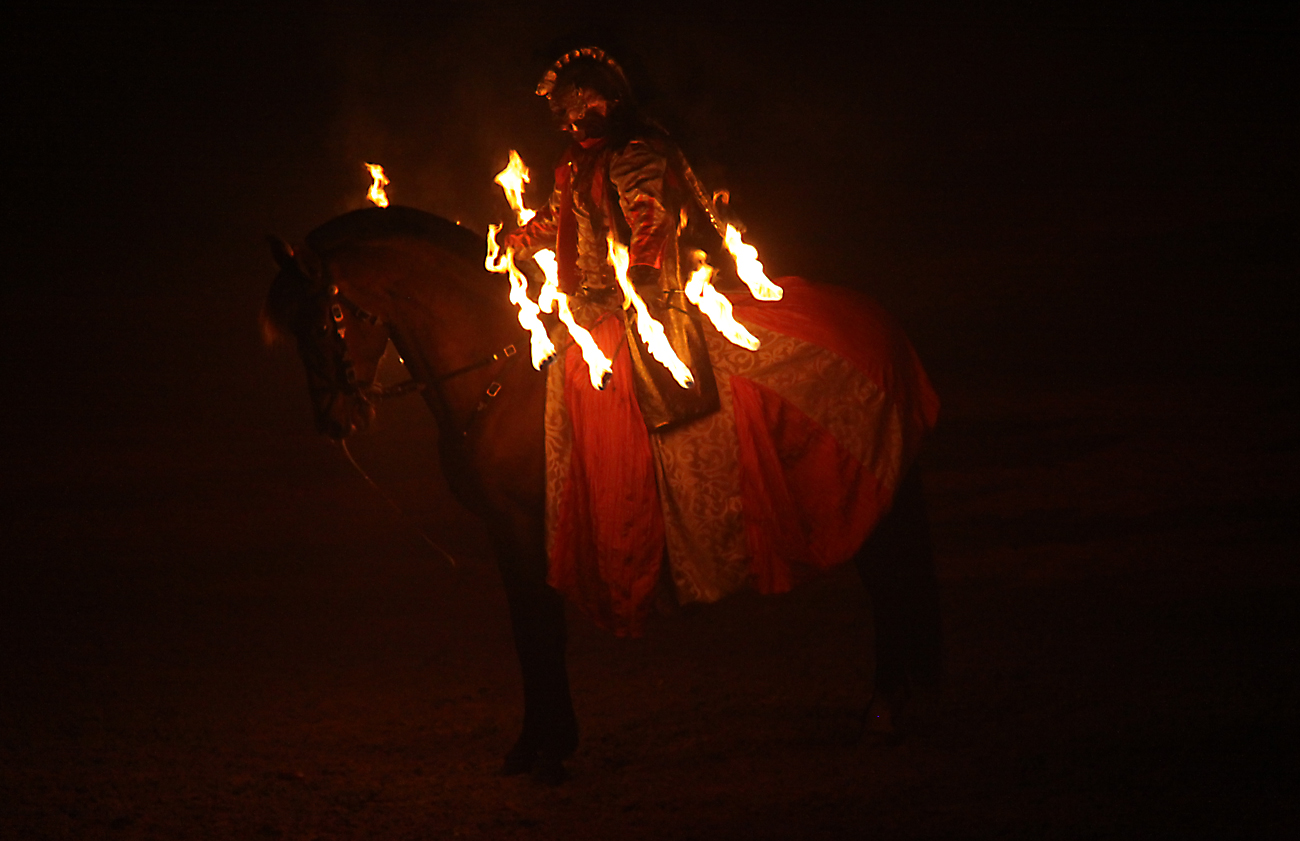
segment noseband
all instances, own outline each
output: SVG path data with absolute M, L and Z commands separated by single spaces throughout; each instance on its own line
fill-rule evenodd
M 328 396 L 323 412 L 328 413 L 340 396 L 352 398 L 359 397 L 366 400 L 366 392 L 373 390 L 373 382 L 358 382 L 353 359 L 346 338 L 346 329 L 342 324 L 344 316 L 343 309 L 345 305 L 355 318 L 377 326 L 380 320 L 377 316 L 361 308 L 341 294 L 336 285 L 331 285 L 328 290 L 326 312 L 329 318 L 319 328 L 321 332 L 328 332 L 336 348 L 334 366 L 324 352 L 313 354 L 321 364 L 313 371 L 315 378 L 323 384 L 310 384 L 309 389 L 313 397 Z M 334 371 L 327 371 L 332 366 Z

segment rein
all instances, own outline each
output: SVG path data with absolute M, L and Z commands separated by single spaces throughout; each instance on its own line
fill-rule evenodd
M 454 569 L 459 566 L 454 556 L 433 540 L 428 535 L 415 519 L 410 515 L 370 477 L 353 456 L 347 446 L 346 439 L 341 439 L 339 443 L 348 460 L 369 485 L 384 498 L 387 503 L 402 517 L 410 522 L 415 529 L 428 544 L 446 558 Z

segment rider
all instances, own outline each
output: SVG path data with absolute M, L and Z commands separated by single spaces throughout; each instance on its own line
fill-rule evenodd
M 678 249 L 679 220 L 692 195 L 683 176 L 684 161 L 665 131 L 641 115 L 622 69 L 599 48 L 586 47 L 564 54 L 544 75 L 535 93 L 546 97 L 559 126 L 573 141 L 555 169 L 555 186 L 549 203 L 527 223 L 504 238 L 504 243 L 522 257 L 544 248 L 555 250 L 561 291 L 573 298 L 575 312 L 581 320 L 591 320 L 620 306 L 618 283 L 607 256 L 609 233 L 629 248 L 628 278 L 665 331 L 679 359 L 689 367 L 696 383 L 690 388 L 680 387 L 665 367 L 649 355 L 634 326 L 635 310 L 625 310 L 626 335 L 633 368 L 636 395 L 645 423 L 653 431 L 706 415 L 718 408 L 717 391 L 698 317 L 684 297 Z

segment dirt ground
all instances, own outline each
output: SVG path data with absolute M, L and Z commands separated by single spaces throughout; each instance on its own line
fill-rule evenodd
M 614 640 L 574 615 L 571 666 L 583 737 L 569 783 L 555 789 L 494 773 L 517 725 L 521 702 L 500 584 L 476 525 L 437 488 L 393 459 L 431 440 L 418 407 L 402 408 L 354 453 L 413 513 L 404 520 L 366 486 L 335 448 L 286 422 L 275 429 L 114 429 L 49 446 L 9 440 L 4 461 L 12 495 L 6 537 L 22 572 L 6 586 L 0 725 L 0 836 L 8 838 L 576 838 L 1283 837 L 1297 819 L 1291 718 L 1297 707 L 1294 528 L 1297 403 L 1293 385 L 1266 387 L 1206 380 L 1163 389 L 949 393 L 944 421 L 924 459 L 943 588 L 948 673 L 940 690 L 917 696 L 899 744 L 860 740 L 859 716 L 869 692 L 869 620 L 863 591 L 848 569 L 782 598 L 741 597 L 660 620 L 644 640 Z M 421 541 L 415 518 L 458 559 L 455 569 Z
M 408 512 L 399 515 L 313 430 L 298 360 L 260 347 L 255 314 L 273 274 L 263 232 L 295 239 L 363 198 L 362 159 L 389 164 L 398 200 L 485 227 L 502 212 L 489 178 L 516 142 L 541 174 L 560 149 L 531 95 L 537 60 L 568 24 L 542 4 L 498 46 L 457 3 L 365 15 L 348 2 L 277 15 L 206 4 L 200 18 L 157 4 L 105 4 L 78 15 L 63 3 L 15 28 L 6 130 L 23 144 L 5 183 L 45 193 L 6 202 L 0 437 L 0 839 L 585 839 L 1292 838 L 1300 821 L 1298 767 L 1300 379 L 1296 378 L 1296 123 L 1294 19 L 1100 4 L 1054 18 L 1025 3 L 957 14 L 877 11 L 862 35 L 810 12 L 743 25 L 707 17 L 691 32 L 669 19 L 628 38 L 708 183 L 728 184 L 770 268 L 856 285 L 877 297 L 904 323 L 943 400 L 941 421 L 921 460 L 938 556 L 946 648 L 942 686 L 915 696 L 896 744 L 860 738 L 871 673 L 869 605 L 850 569 L 778 598 L 741 597 L 656 620 L 644 640 L 615 640 L 572 615 L 570 666 L 583 740 L 563 787 L 495 774 L 522 714 L 502 589 L 479 524 L 451 501 L 436 475 L 432 421 L 417 403 L 390 406 L 352 453 Z M 417 523 L 457 559 L 454 567 L 421 539 Z

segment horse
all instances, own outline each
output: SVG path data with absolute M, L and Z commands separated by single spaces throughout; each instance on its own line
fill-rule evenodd
M 279 338 L 295 342 L 303 362 L 318 431 L 339 442 L 368 427 L 380 397 L 418 390 L 437 422 L 442 467 L 453 495 L 486 524 L 507 597 L 513 639 L 522 675 L 524 711 L 520 734 L 504 758 L 502 774 L 532 773 L 538 780 L 557 784 L 567 776 L 563 763 L 577 750 L 578 734 L 566 666 L 567 632 L 563 597 L 548 584 L 544 423 L 547 378 L 524 361 L 528 340 L 500 278 L 484 269 L 485 239 L 460 226 L 418 209 L 394 206 L 351 211 L 313 230 L 297 252 L 280 238 L 268 238 L 279 270 L 263 307 L 262 324 L 269 343 Z M 916 468 L 900 482 L 891 507 L 853 557 L 871 598 L 876 645 L 874 693 L 864 716 L 864 728 L 883 734 L 894 733 L 893 717 L 910 681 L 932 680 L 939 669 L 937 586 L 922 491 Z M 412 379 L 386 389 L 375 382 L 380 360 L 390 340 Z

